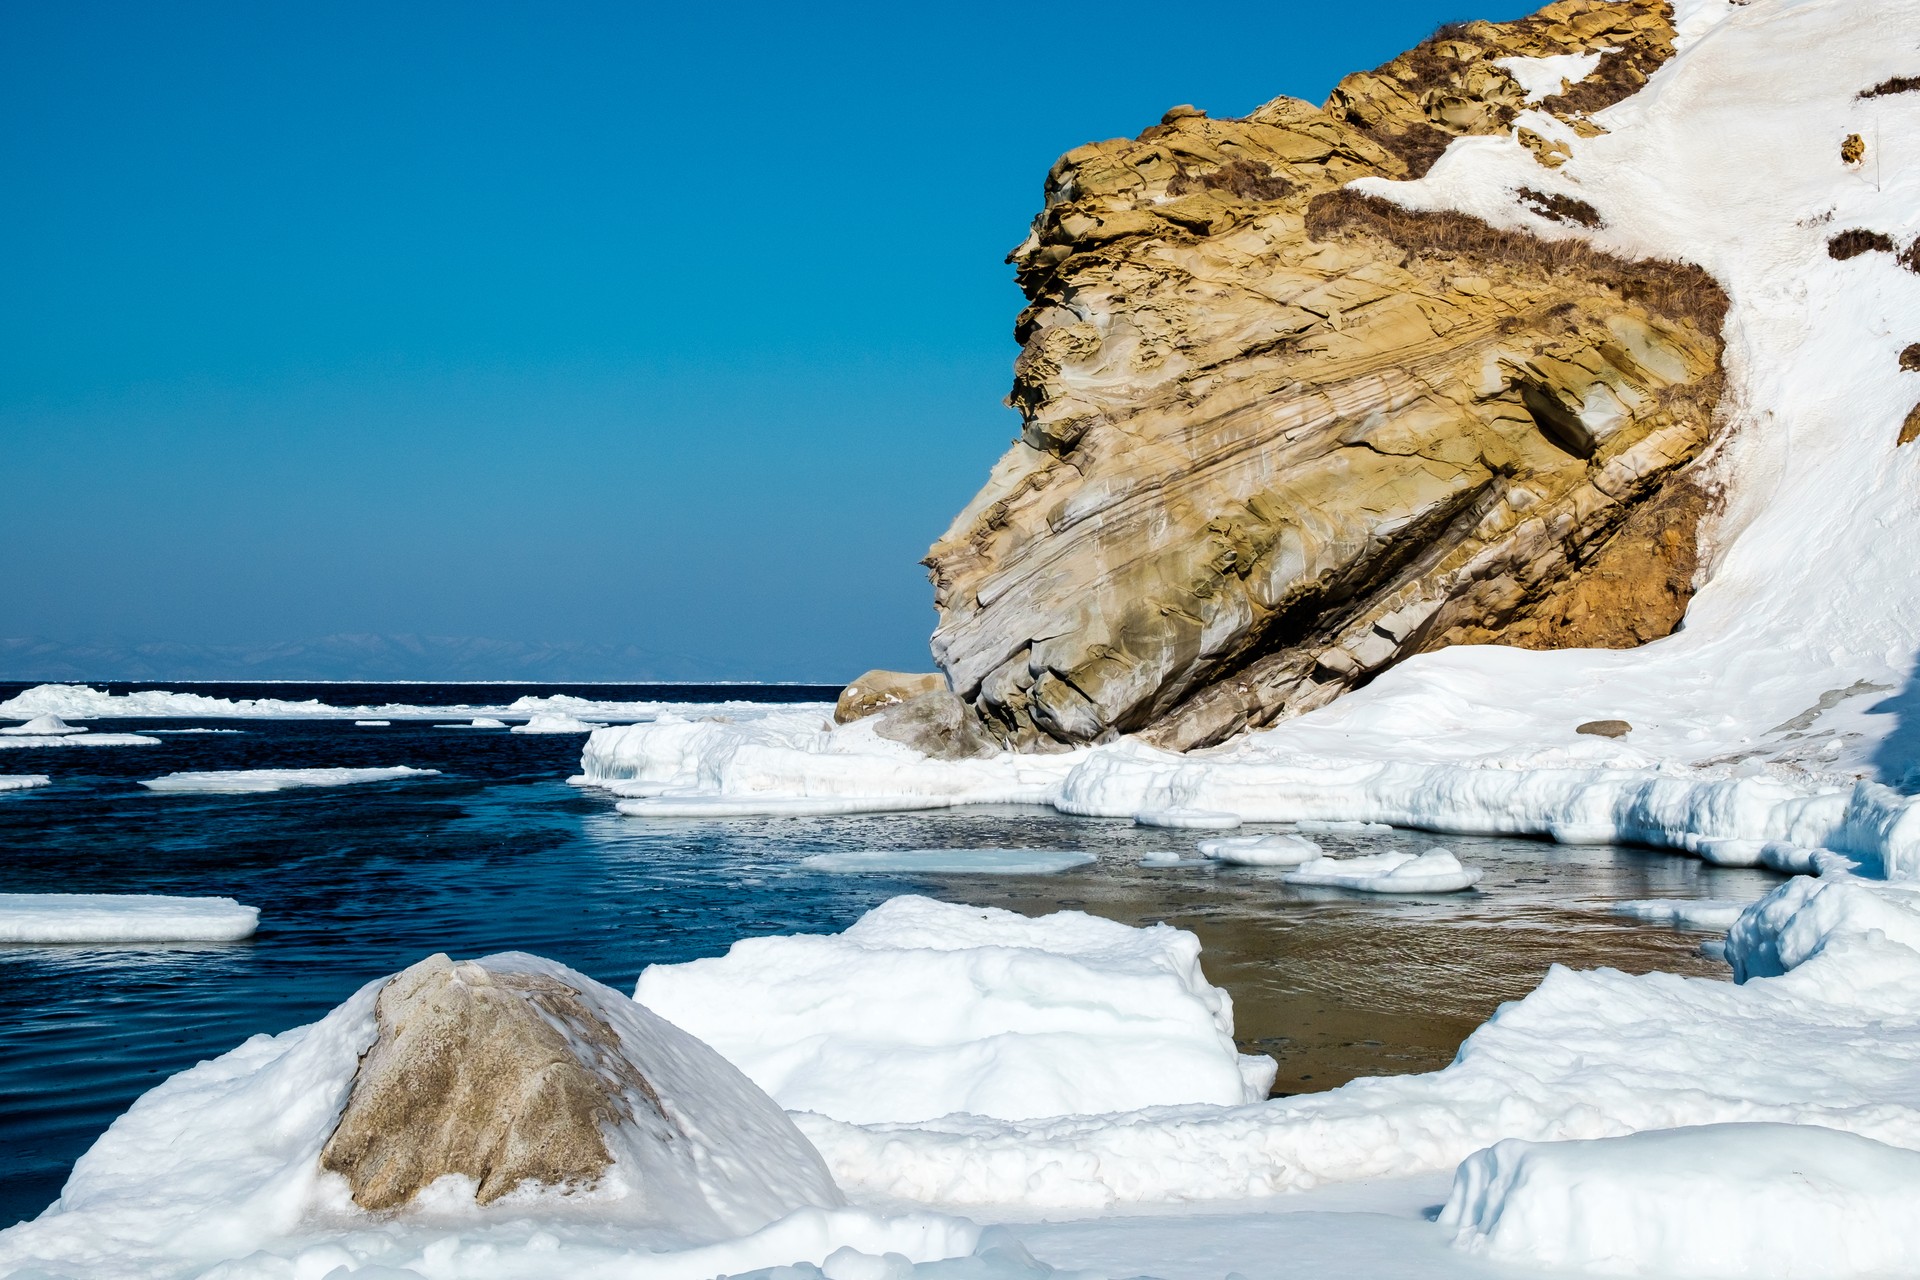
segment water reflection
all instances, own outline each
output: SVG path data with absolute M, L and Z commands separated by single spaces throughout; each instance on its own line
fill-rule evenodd
M 1477 893 L 1399 899 L 1291 887 L 1267 868 L 1141 867 L 1143 856 L 1191 853 L 1196 834 L 1013 807 L 840 817 L 657 821 L 618 817 L 605 797 L 563 783 L 577 767 L 577 737 L 439 732 L 426 725 L 365 729 L 341 722 L 254 722 L 243 735 L 174 735 L 161 747 L 20 753 L 20 771 L 55 773 L 56 783 L 0 815 L 0 890 L 228 895 L 262 908 L 261 930 L 251 942 L 128 948 L 0 947 L 0 1223 L 37 1211 L 55 1196 L 69 1164 L 111 1119 L 160 1079 L 247 1038 L 313 1020 L 365 983 L 438 950 L 464 956 L 517 948 L 548 955 L 626 990 L 645 964 L 719 953 L 740 936 L 840 929 L 892 894 L 915 891 L 1036 914 L 1068 905 L 1133 924 L 1163 919 L 1200 935 L 1207 974 L 1234 994 L 1242 1042 L 1280 1058 L 1282 1090 L 1324 1089 L 1359 1074 L 1435 1068 L 1500 1001 L 1525 994 L 1552 963 L 1725 974 L 1696 951 L 1701 936 L 1609 914 L 1613 901 L 1666 897 L 1755 898 L 1776 880 L 1766 872 L 1711 868 L 1684 858 L 1638 851 L 1385 832 L 1315 834 L 1335 856 L 1443 843 L 1488 872 Z M 1051 875 L 848 874 L 805 867 L 806 857 L 869 849 L 1081 849 L 1095 861 Z M 158 797 L 137 781 L 178 769 L 395 765 L 441 769 L 440 777 L 322 791 Z

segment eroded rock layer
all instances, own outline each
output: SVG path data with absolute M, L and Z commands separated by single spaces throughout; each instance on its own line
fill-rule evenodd
M 1666 5 L 1566 0 L 1520 22 L 1453 27 L 1381 69 L 1344 80 L 1323 109 L 1283 97 L 1238 120 L 1215 121 L 1182 107 L 1139 136 L 1076 148 L 1054 166 L 1031 235 L 1011 256 L 1026 295 L 1012 403 L 1023 414 L 1023 434 L 928 556 L 941 617 L 933 648 L 954 689 L 1003 740 L 1026 748 L 1138 732 L 1163 745 L 1187 749 L 1320 705 L 1406 655 L 1452 643 L 1498 641 L 1539 647 L 1636 644 L 1672 631 L 1692 590 L 1696 530 L 1711 498 L 1684 470 L 1709 441 L 1717 399 L 1724 296 L 1696 267 L 1610 258 L 1566 233 L 1599 221 L 1599 210 L 1522 188 L 1512 194 L 1546 235 L 1506 232 L 1457 214 L 1418 214 L 1340 188 L 1360 176 L 1414 177 L 1458 134 L 1508 130 L 1529 96 L 1503 60 L 1579 53 L 1592 74 L 1535 104 L 1590 135 L 1588 113 L 1630 94 L 1673 49 Z M 1565 157 L 1543 142 L 1534 153 L 1549 168 Z

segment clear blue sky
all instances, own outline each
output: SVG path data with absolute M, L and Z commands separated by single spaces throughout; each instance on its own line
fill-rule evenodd
M 353 631 L 632 644 L 701 655 L 743 678 L 846 678 L 872 664 L 925 668 L 933 611 L 919 559 L 1018 429 L 1005 395 L 1019 295 L 1001 258 L 1023 235 L 1051 160 L 1080 141 L 1138 132 L 1179 101 L 1237 115 L 1282 92 L 1319 101 L 1342 73 L 1382 62 L 1445 20 L 1525 11 L 1419 0 L 1365 4 L 847 5 L 48 3 L 0 2 L 0 634 L 258 643 Z

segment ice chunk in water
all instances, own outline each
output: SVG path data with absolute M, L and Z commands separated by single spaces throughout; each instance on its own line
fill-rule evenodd
M 1321 857 L 1321 846 L 1300 836 L 1287 834 L 1273 834 L 1264 836 L 1220 837 L 1199 841 L 1198 850 L 1206 859 L 1229 865 L 1294 867 Z
M 237 793 L 265 792 L 304 787 L 326 787 L 386 781 L 410 777 L 437 775 L 439 770 L 405 767 L 375 768 L 257 769 L 251 770 L 177 772 L 140 783 L 151 790 L 173 792 Z
M 1418 856 L 1398 851 L 1345 859 L 1320 857 L 1284 874 L 1283 879 L 1292 884 L 1334 887 L 1373 893 L 1415 893 L 1460 891 L 1471 887 L 1483 876 L 1481 869 L 1464 867 L 1448 849 L 1435 847 Z
M 224 897 L 172 897 L 151 895 L 29 893 L 0 895 L 0 943 L 109 943 L 229 941 L 250 937 L 257 929 L 259 910 Z

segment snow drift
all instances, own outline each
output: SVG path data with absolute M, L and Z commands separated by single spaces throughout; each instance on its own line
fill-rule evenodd
M 1238 1103 L 1265 1096 L 1276 1070 L 1270 1058 L 1242 1059 L 1233 1042 L 1231 999 L 1201 974 L 1196 937 L 1164 925 L 1139 930 L 1069 910 L 1031 920 L 1004 910 L 962 906 L 911 896 L 892 899 L 840 934 L 756 938 L 735 943 L 726 956 L 645 969 L 634 998 L 711 1044 L 786 1107 L 859 1122 L 918 1121 L 961 1112 L 1010 1118 L 1126 1111 L 1169 1103 Z

